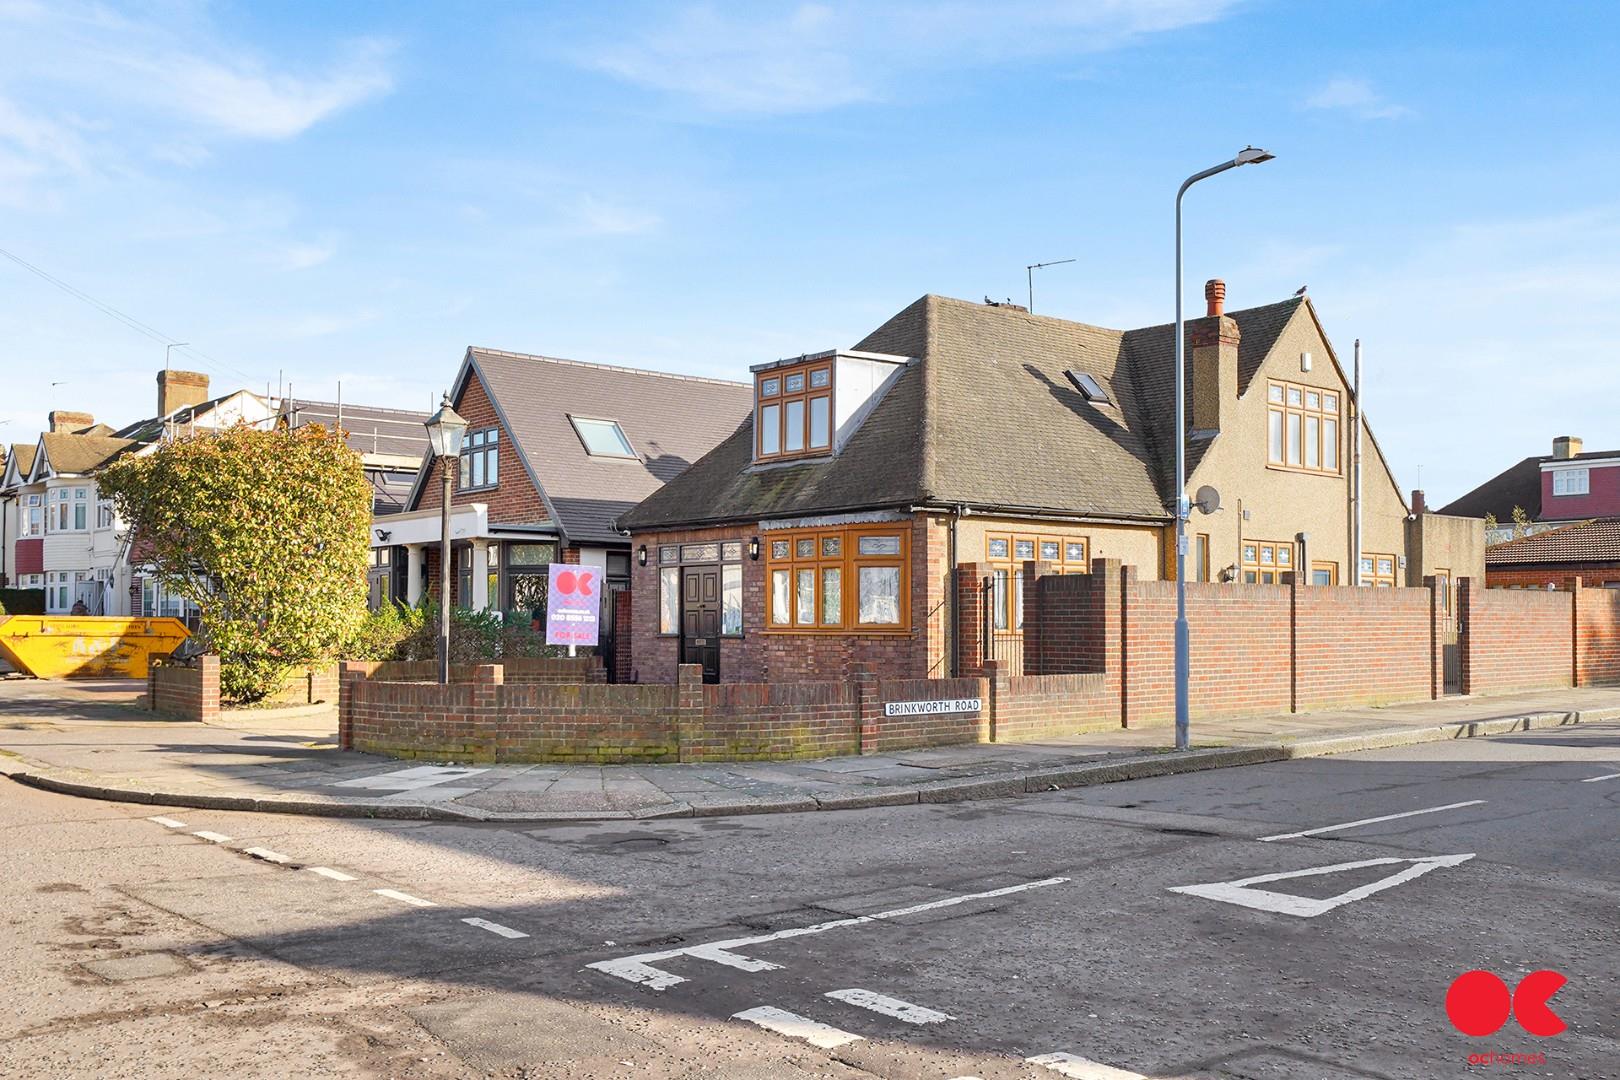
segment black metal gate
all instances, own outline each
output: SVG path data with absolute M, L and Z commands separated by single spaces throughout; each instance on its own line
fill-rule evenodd
M 609 579 L 605 584 L 601 594 L 601 608 L 599 615 L 597 652 L 602 657 L 607 680 L 616 683 L 616 660 L 619 644 L 617 638 L 615 613 L 618 594 L 628 591 L 628 583 Z
M 982 629 L 983 655 L 986 660 L 995 660 L 1003 674 L 1023 675 L 1023 635 L 1021 629 L 1009 625 L 1013 608 L 1009 597 L 1003 595 L 997 578 L 991 576 L 984 579 L 982 585 L 983 625 Z

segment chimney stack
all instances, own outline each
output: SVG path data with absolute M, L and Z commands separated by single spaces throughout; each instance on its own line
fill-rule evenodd
M 1422 515 L 1428 512 L 1427 509 L 1425 493 L 1422 489 L 1413 489 L 1411 493 L 1411 510 L 1414 515 Z
M 1578 436 L 1557 436 L 1553 441 L 1553 457 L 1560 460 L 1573 458 L 1582 452 L 1583 440 Z
M 49 431 L 54 434 L 68 434 L 80 432 L 93 426 L 95 422 L 92 414 L 80 412 L 53 410 L 48 415 Z
M 158 396 L 158 417 L 166 417 L 177 409 L 198 405 L 208 400 L 209 378 L 206 374 L 179 370 L 166 369 L 157 372 Z
M 1201 431 L 1217 431 L 1221 429 L 1223 412 L 1235 411 L 1237 397 L 1239 329 L 1235 321 L 1224 314 L 1225 284 L 1220 278 L 1206 282 L 1205 293 L 1208 304 L 1208 316 L 1191 324 L 1189 328 L 1192 350 L 1192 428 Z

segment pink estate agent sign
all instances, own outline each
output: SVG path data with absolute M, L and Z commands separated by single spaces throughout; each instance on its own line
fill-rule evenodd
M 549 583 L 546 626 L 546 643 L 551 645 L 596 646 L 599 640 L 599 622 L 601 571 L 594 567 L 552 563 L 549 568 Z

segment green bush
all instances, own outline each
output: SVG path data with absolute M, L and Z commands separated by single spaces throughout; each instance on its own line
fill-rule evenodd
M 420 607 L 412 608 L 390 603 L 377 610 L 369 612 L 360 623 L 353 638 L 344 653 L 347 659 L 375 661 L 403 659 L 408 642 L 420 634 L 427 618 L 427 613 Z
M 567 655 L 567 647 L 546 645 L 543 632 L 532 629 L 528 619 L 520 614 L 510 614 L 505 618 L 498 612 L 453 608 L 451 615 L 451 661 L 455 664 L 489 662 L 521 657 L 558 657 Z M 402 641 L 394 660 L 432 660 L 438 657 L 439 613 L 436 601 L 426 600 L 412 613 L 420 621 L 409 637 Z M 594 650 L 580 649 L 579 655 L 588 655 Z

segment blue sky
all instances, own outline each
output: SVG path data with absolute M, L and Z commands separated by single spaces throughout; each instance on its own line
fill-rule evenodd
M 749 363 L 851 343 L 922 293 L 1023 298 L 1026 263 L 1074 257 L 1037 279 L 1037 311 L 1122 328 L 1171 318 L 1171 198 L 1181 179 L 1253 142 L 1279 158 L 1205 183 L 1188 199 L 1188 296 L 1219 275 L 1234 307 L 1273 301 L 1306 283 L 1340 355 L 1365 340 L 1368 415 L 1403 484 L 1447 500 L 1565 432 L 1613 447 L 1620 346 L 1619 11 L 1605 5 L 1318 3 L 1224 0 L 1074 3 L 420 4 L 77 4 L 61 0 L 0 0 L 0 246 L 191 348 L 175 358 L 229 388 L 289 380 L 298 393 L 426 409 L 469 344 L 740 379 Z M 116 424 L 151 413 L 163 346 L 0 258 L 0 440 L 31 439 L 51 407 L 84 409 Z

